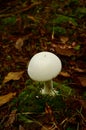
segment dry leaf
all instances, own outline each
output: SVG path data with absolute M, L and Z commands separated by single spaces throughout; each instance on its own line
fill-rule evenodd
M 77 77 L 83 87 L 86 87 L 86 77 Z
M 41 129 L 42 130 L 52 130 L 51 127 L 51 125 L 43 125 Z M 54 130 L 54 129 L 53 128 L 53 130 Z
M 42 130 L 60 130 L 60 128 L 56 125 L 58 124 L 54 123 L 50 125 L 50 124 L 43 125 L 41 129 Z
M 6 123 L 5 122 L 5 127 L 7 127 L 11 126 L 14 122 L 16 118 L 16 114 L 17 110 L 13 110 L 9 116 L 9 117 Z
M 60 37 L 61 42 L 64 44 L 70 39 L 67 37 L 61 36 L 63 37 Z
M 46 115 L 46 116 L 49 120 L 50 121 L 55 122 L 55 118 L 52 110 L 50 106 L 46 103 L 45 111 Z
M 57 54 L 58 54 L 70 57 L 71 56 L 75 56 L 76 55 L 75 50 L 74 50 L 68 46 L 64 45 L 65 46 L 60 45 L 56 45 L 58 46 L 55 48 Z
M 3 96 L 0 96 L 0 106 L 1 106 L 6 103 L 10 101 L 16 94 L 16 92 L 12 93 L 10 93 Z
M 27 17 L 33 21 L 35 22 L 37 20 L 32 16 L 28 15 Z
M 60 71 L 60 75 L 64 77 L 70 77 L 70 74 L 67 72 L 62 71 L 61 73 Z
M 79 100 L 79 101 L 85 110 L 86 110 L 86 100 Z
M 19 125 L 19 130 L 25 130 L 23 126 L 21 125 Z
M 24 43 L 24 39 L 23 38 L 19 38 L 16 42 L 15 47 L 16 49 L 21 50 L 22 50 L 22 47 Z
M 78 67 L 72 67 L 71 69 L 75 70 L 76 72 L 83 73 L 84 71 L 84 70 Z
M 6 83 L 11 80 L 19 80 L 24 72 L 25 71 L 20 71 L 22 72 L 9 72 L 5 78 L 4 77 L 3 83 Z

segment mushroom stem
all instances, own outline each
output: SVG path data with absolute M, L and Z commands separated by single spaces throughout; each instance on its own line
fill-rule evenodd
M 44 84 L 44 93 L 49 94 L 53 89 L 53 80 L 48 80 L 50 81 L 46 81 Z
M 57 95 L 57 91 L 54 90 L 53 85 L 53 80 L 49 80 L 44 83 L 44 87 L 41 92 L 43 93 L 41 94 L 46 94 L 53 95 L 53 97 L 56 93 Z

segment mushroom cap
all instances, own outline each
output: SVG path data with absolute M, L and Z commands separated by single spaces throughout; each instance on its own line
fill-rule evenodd
M 28 74 L 30 77 L 32 79 L 36 81 L 47 81 L 52 79 L 56 77 L 60 72 L 62 67 L 61 60 L 54 54 L 50 52 L 44 51 L 45 52 L 40 52 L 34 55 L 31 59 L 28 66 Z

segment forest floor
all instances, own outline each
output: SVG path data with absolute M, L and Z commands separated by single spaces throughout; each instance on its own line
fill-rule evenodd
M 5 0 L 4 5 L 1 1 L 0 10 L 0 130 L 86 130 L 86 17 L 86 13 L 85 2 L 81 0 L 80 3 L 76 0 L 63 2 L 59 0 L 59 2 L 55 1 L 39 2 L 35 0 L 32 2 L 27 0 L 26 2 L 21 0 L 17 1 L 17 0 L 13 2 L 9 0 Z M 57 55 L 61 59 L 62 63 L 62 70 L 58 77 L 54 78 L 54 87 L 59 90 L 60 94 L 54 97 L 49 96 L 45 95 L 45 96 L 40 94 L 40 89 L 43 84 L 36 82 L 32 81 L 29 77 L 27 73 L 27 66 L 32 56 L 37 53 L 42 51 L 48 51 L 53 53 Z

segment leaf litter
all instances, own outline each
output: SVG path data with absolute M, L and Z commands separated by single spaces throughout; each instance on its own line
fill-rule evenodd
M 75 89 L 80 91 L 76 91 L 76 95 L 72 95 L 72 98 L 68 96 L 68 100 L 63 97 L 67 105 L 65 110 L 64 108 L 64 113 L 58 113 L 61 111 L 54 111 L 54 105 L 51 109 L 51 105 L 45 103 L 46 108 L 44 120 L 47 120 L 48 124 L 43 121 L 43 117 L 40 117 L 40 111 L 38 114 L 40 118 L 40 121 L 35 114 L 35 118 L 41 122 L 41 129 L 62 130 L 76 130 L 72 127 L 75 125 L 77 126 L 77 130 L 85 130 L 85 123 L 86 101 L 85 103 L 86 95 L 86 49 L 85 42 L 86 44 L 85 29 L 85 23 L 84 14 L 76 12 L 78 17 L 71 20 L 71 22 L 69 21 L 71 16 L 75 9 L 75 6 L 77 11 L 79 5 L 82 12 L 82 5 L 85 5 L 85 1 L 81 1 L 79 4 L 79 1 L 73 2 L 68 3 L 68 1 L 64 2 L 59 1 L 57 7 L 57 1 L 44 2 L 37 2 L 34 0 L 32 4 L 28 2 L 22 3 L 22 1 L 18 4 L 18 2 L 10 2 L 12 1 L 7 2 L 1 3 L 3 5 L 0 10 L 0 18 L 8 17 L 1 21 L 5 21 L 5 25 L 1 23 L 1 27 L 0 30 L 5 30 L 4 33 L 0 31 L 0 57 L 1 55 L 0 62 L 0 94 L 3 96 L 0 96 L 0 122 L 4 116 L 8 115 L 7 120 L 4 120 L 4 124 L 2 124 L 2 129 L 9 127 L 9 129 L 29 130 L 28 129 L 32 130 L 39 129 L 39 127 L 31 124 L 29 127 L 25 127 L 28 125 L 22 121 L 16 119 L 17 110 L 11 110 L 10 101 L 16 96 L 18 100 L 17 95 L 21 94 L 21 92 L 25 90 L 27 85 L 25 83 L 27 80 L 29 85 L 29 89 L 34 83 L 28 80 L 29 78 L 26 72 L 26 65 L 31 57 L 36 53 L 40 51 L 51 51 L 60 57 L 62 61 L 63 65 L 63 69 L 59 76 L 54 80 L 61 82 L 65 87 L 64 82 L 65 82 Z M 54 14 L 62 13 L 60 18 L 61 22 L 62 20 L 62 24 L 58 21 L 56 21 L 55 26 L 54 35 L 53 33 L 48 30 L 52 30 L 54 25 L 50 23 L 50 26 L 49 23 L 53 17 Z M 19 105 L 19 101 L 13 106 L 18 109 L 21 115 Z M 25 105 L 26 106 L 22 105 L 22 109 L 28 110 L 30 106 L 26 109 L 27 101 Z M 61 18 L 65 18 L 69 22 L 65 25 L 65 19 L 61 19 Z M 11 56 L 12 56 L 13 60 L 11 59 L 9 60 L 5 58 Z M 3 10 L 3 6 L 8 7 L 7 11 L 6 13 L 5 7 Z M 38 99 L 38 103 L 41 98 L 39 94 Z M 63 17 L 63 13 L 69 16 Z M 10 6 L 14 7 L 15 12 Z M 78 21 L 77 27 L 75 21 Z M 6 24 L 11 22 L 10 26 Z M 14 20 L 11 16 L 15 16 Z M 28 97 L 26 96 L 23 98 L 25 99 Z M 28 116 L 28 112 L 26 112 L 27 117 Z M 14 122 L 17 122 L 17 127 L 16 125 Z M 24 4 L 23 7 L 25 8 L 22 8 L 22 4 Z M 83 61 L 81 63 L 77 61 Z M 16 65 L 20 65 L 17 68 Z M 51 38 L 51 33 L 53 37 Z M 35 91 L 33 88 L 33 93 Z M 55 116 L 52 114 L 54 112 Z M 10 119 L 12 115 L 12 120 Z M 20 18 L 20 21 L 17 19 Z M 16 86 L 20 85 L 21 87 Z M 72 8 L 72 4 L 74 5 Z M 12 25 L 12 21 L 14 25 Z M 66 34 L 62 34 L 66 32 Z M 4 84 L 3 86 L 2 88 L 2 84 Z M 31 93 L 32 87 L 30 91 Z M 82 94 L 78 92 L 82 92 Z M 34 107 L 35 103 L 34 105 L 31 107 Z M 75 16 L 76 14 L 72 15 Z M 34 114 L 30 115 L 33 116 Z M 51 122 L 48 121 L 51 120 Z M 46 17 L 45 15 L 46 12 Z M 83 27 L 82 25 L 83 22 Z M 59 88 L 61 87 L 56 87 Z M 28 94 L 23 94 L 26 95 Z M 57 104 L 57 99 L 56 102 Z

